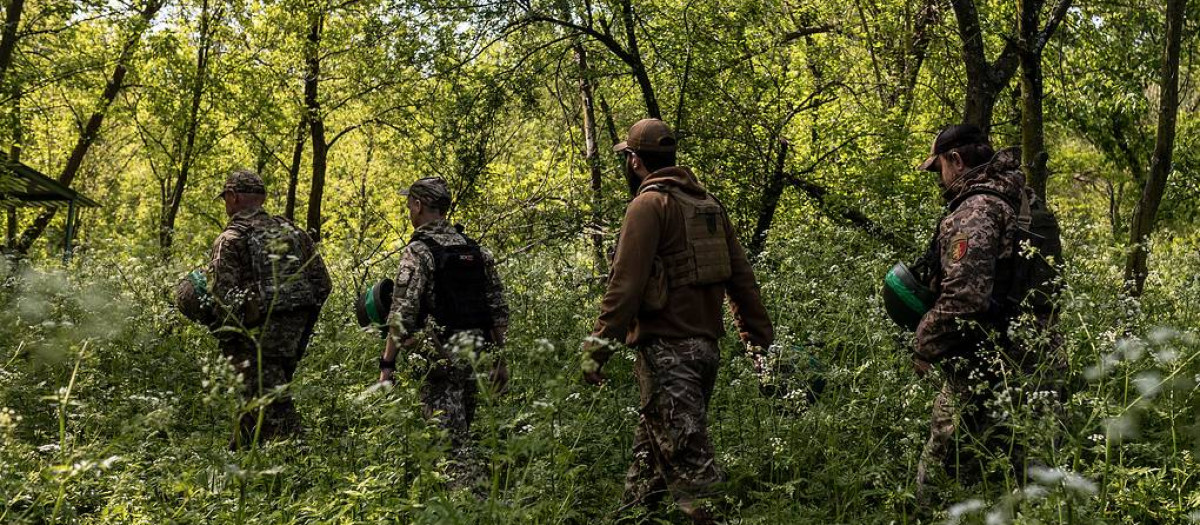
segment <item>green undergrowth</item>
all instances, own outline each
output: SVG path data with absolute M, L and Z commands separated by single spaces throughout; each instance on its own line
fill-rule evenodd
M 608 521 L 616 517 L 636 419 L 637 392 L 631 376 L 632 352 L 622 352 L 607 368 L 611 382 L 599 390 L 580 384 L 577 348 L 591 327 L 601 289 L 582 246 L 556 245 L 506 258 L 502 267 L 513 311 L 510 346 L 511 390 L 503 399 L 486 394 L 473 427 L 489 479 L 475 490 L 451 490 L 446 483 L 444 436 L 422 417 L 414 381 L 406 376 L 393 388 L 374 387 L 380 340 L 353 325 L 351 278 L 362 271 L 332 254 L 329 263 L 340 286 L 326 307 L 293 388 L 307 431 L 302 438 L 233 454 L 224 447 L 241 408 L 234 393 L 237 381 L 203 329 L 188 324 L 168 306 L 168 290 L 185 266 L 114 253 L 90 255 L 64 270 L 54 264 L 4 265 L 0 308 L 0 523 L 575 523 Z M 1121 252 L 1103 239 L 1106 232 L 1069 212 L 1064 214 L 1069 258 L 1062 324 L 1077 392 L 1070 401 L 1067 429 L 1033 429 L 1047 445 L 1036 452 L 1052 460 L 1022 488 L 1009 481 L 964 486 L 949 479 L 939 483 L 933 511 L 918 511 L 912 483 L 938 381 L 914 375 L 905 349 L 908 339 L 887 322 L 877 295 L 879 279 L 893 261 L 913 254 L 881 253 L 872 240 L 855 231 L 815 220 L 778 228 L 757 266 L 781 345 L 807 347 L 827 365 L 827 388 L 818 400 L 764 397 L 732 334 L 723 340 L 723 364 L 709 418 L 719 460 L 729 476 L 720 505 L 739 523 L 1097 523 L 1189 522 L 1197 518 L 1197 399 L 1200 299 L 1195 235 L 1163 234 L 1156 241 L 1148 294 L 1139 301 L 1119 295 Z M 635 520 L 677 522 L 683 517 L 670 507 L 658 515 L 631 515 Z M 394 261 L 385 261 L 370 277 L 382 277 Z

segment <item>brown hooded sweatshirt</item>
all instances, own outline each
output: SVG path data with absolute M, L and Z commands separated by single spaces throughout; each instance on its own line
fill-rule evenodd
M 652 274 L 655 256 L 684 251 L 687 241 L 682 208 L 664 191 L 643 191 L 631 202 L 626 211 L 599 317 L 592 336 L 636 346 L 646 344 L 657 338 L 705 337 L 715 339 L 724 336 L 723 305 L 726 294 L 742 341 L 766 349 L 773 343 L 773 327 L 763 304 L 753 271 L 728 219 L 724 216 L 732 273 L 727 282 L 705 285 L 688 285 L 669 289 L 665 307 L 655 312 L 643 312 L 643 295 Z M 702 198 L 707 193 L 690 171 L 683 167 L 668 167 L 650 174 L 641 184 L 641 190 L 653 185 L 674 186 Z M 611 355 L 610 351 L 593 352 L 593 358 L 602 363 Z

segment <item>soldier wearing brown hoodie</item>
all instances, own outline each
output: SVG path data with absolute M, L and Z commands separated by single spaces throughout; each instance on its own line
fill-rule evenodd
M 707 406 L 712 394 L 720 360 L 719 338 L 724 335 L 723 305 L 727 296 L 740 336 L 752 354 L 773 344 L 773 331 L 751 267 L 722 205 L 702 187 L 689 168 L 675 166 L 676 139 L 667 125 L 658 119 L 643 119 L 630 128 L 627 139 L 613 148 L 626 159 L 626 174 L 633 200 L 628 205 L 613 261 L 607 289 L 593 335 L 584 345 L 584 377 L 589 383 L 599 384 L 605 379 L 600 370 L 618 344 L 624 343 L 638 352 L 635 370 L 640 390 L 640 417 L 634 440 L 634 460 L 626 476 L 626 505 L 657 503 L 668 490 L 683 512 L 697 522 L 711 522 L 713 514 L 700 503 L 724 477 L 715 461 L 713 446 L 707 432 Z

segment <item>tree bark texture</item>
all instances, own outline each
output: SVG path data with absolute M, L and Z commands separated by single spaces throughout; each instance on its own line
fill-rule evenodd
M 295 221 L 296 199 L 299 173 L 302 161 L 303 150 L 308 138 L 308 120 L 306 114 L 300 117 L 290 164 L 288 170 L 288 181 L 285 208 L 285 217 L 290 221 Z
M 1015 73 L 1018 65 L 1015 46 L 1011 41 L 1007 44 L 998 58 L 993 62 L 988 62 L 978 11 L 974 0 L 952 0 L 951 3 L 955 13 L 962 47 L 964 69 L 966 74 L 966 91 L 962 122 L 978 126 L 986 133 L 990 132 L 995 104 L 1001 92 Z
M 759 210 L 755 228 L 749 248 L 751 255 L 758 255 L 764 249 L 775 214 L 787 181 L 787 176 L 785 171 L 786 157 L 790 146 L 786 139 L 780 139 L 778 143 L 778 152 L 774 169 L 769 178 L 761 196 Z
M 4 85 L 7 73 L 11 66 L 18 37 L 18 30 L 25 0 L 11 0 L 6 8 L 4 25 L 0 33 L 0 88 Z
M 1021 130 L 1022 164 L 1028 183 L 1044 201 L 1048 174 L 1047 164 L 1048 158 L 1045 142 L 1043 102 L 1044 94 L 1044 85 L 1041 63 L 1042 55 L 1041 50 L 1036 44 L 1039 23 L 1040 0 L 1020 0 L 1019 5 L 1018 25 L 1020 36 L 1021 99 L 1022 103 Z
M 87 121 L 58 178 L 58 182 L 69 188 L 76 176 L 88 151 L 97 138 L 107 112 L 123 87 L 129 65 L 146 29 L 163 5 L 163 0 L 150 0 L 140 12 L 137 26 L 124 43 L 113 71 L 101 95 L 98 105 Z M 16 250 L 24 255 L 42 234 L 57 212 L 57 207 L 50 207 L 37 216 L 32 224 L 22 232 L 21 238 L 17 242 Z
M 1148 270 L 1149 251 L 1147 243 L 1155 225 L 1157 213 L 1165 190 L 1168 177 L 1171 171 L 1179 102 L 1179 69 L 1186 0 L 1167 0 L 1166 21 L 1166 39 L 1164 47 L 1164 56 L 1160 77 L 1159 119 L 1157 127 L 1156 141 L 1149 174 L 1133 216 L 1130 231 L 1130 249 L 1125 266 L 1125 288 L 1131 296 L 1139 296 L 1143 293 Z
M 321 239 L 322 203 L 327 166 L 328 150 L 325 127 L 319 99 L 319 87 L 321 60 L 320 43 L 325 13 L 318 12 L 310 15 L 310 26 L 306 44 L 306 68 L 304 96 L 312 144 L 312 177 L 307 209 L 306 228 L 315 241 Z
M 649 118 L 662 119 L 661 112 L 654 89 L 639 48 L 633 11 L 632 0 L 622 0 L 622 21 L 625 29 L 629 54 L 632 59 L 630 65 L 633 74 L 641 90 Z
M 575 42 L 574 47 L 579 72 L 579 85 L 583 118 L 583 133 L 585 142 L 584 157 L 589 169 L 592 206 L 590 226 L 593 249 L 594 271 L 596 275 L 605 275 L 606 260 L 604 248 L 603 223 L 603 214 L 602 171 L 600 162 L 592 78 L 592 74 L 587 61 L 587 50 L 582 44 Z

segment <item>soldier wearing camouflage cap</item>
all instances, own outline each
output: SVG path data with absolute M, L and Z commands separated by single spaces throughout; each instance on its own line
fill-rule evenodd
M 936 173 L 948 211 L 939 224 L 926 255 L 916 266 L 936 298 L 930 310 L 922 317 L 917 328 L 914 360 L 918 374 L 923 376 L 936 364 L 946 379 L 934 405 L 930 436 L 917 468 L 917 493 L 922 502 L 927 496 L 926 483 L 937 465 L 955 466 L 961 476 L 974 477 L 986 471 L 988 458 L 971 451 L 1009 452 L 1018 477 L 1025 473 L 1023 448 L 1002 414 L 1012 415 L 1034 400 L 1045 401 L 1040 413 L 1055 415 L 1063 402 L 1062 378 L 1066 364 L 1054 326 L 1057 318 L 1053 302 L 1034 295 L 1054 295 L 1056 271 L 1046 262 L 1062 258 L 1056 220 L 1026 182 L 1020 167 L 1020 151 L 1013 147 L 995 153 L 985 134 L 973 125 L 957 125 L 945 128 L 935 137 L 930 156 L 918 169 Z M 1035 259 L 1020 255 L 1021 245 L 1032 239 L 1027 232 L 1037 230 L 1042 251 Z M 1017 319 L 1028 318 L 1030 335 L 1018 337 Z M 974 443 L 951 454 L 951 444 L 957 431 L 959 445 Z
M 311 237 L 284 218 L 268 214 L 263 208 L 266 192 L 261 178 L 252 171 L 241 169 L 231 173 L 216 198 L 224 200 L 229 223 L 214 242 L 208 267 L 205 272 L 210 311 L 205 312 L 203 321 L 213 329 L 223 355 L 230 359 L 244 381 L 242 395 L 248 404 L 254 399 L 267 397 L 270 402 L 243 414 L 230 446 L 235 449 L 250 445 L 256 436 L 262 439 L 282 438 L 300 431 L 300 417 L 286 388 L 292 380 L 299 361 L 306 349 L 321 307 L 331 291 L 331 279 Z M 260 410 L 264 412 L 261 427 L 258 423 Z
M 676 139 L 670 128 L 660 119 L 644 119 L 631 126 L 626 139 L 613 148 L 624 157 L 626 178 L 633 198 L 625 213 L 601 310 L 591 337 L 584 345 L 584 379 L 598 385 L 605 379 L 600 370 L 619 344 L 625 344 L 637 350 L 636 376 L 640 392 L 640 416 L 633 443 L 633 461 L 626 475 L 625 505 L 656 505 L 668 492 L 686 515 L 699 524 L 714 521 L 715 514 L 704 501 L 714 495 L 716 485 L 723 480 L 707 430 L 707 407 L 715 386 L 720 360 L 718 341 L 725 332 L 723 309 L 727 297 L 737 327 L 748 350 L 768 348 L 773 342 L 773 327 L 760 296 L 754 273 L 723 206 L 703 187 L 689 168 L 676 166 Z
M 452 468 L 456 484 L 473 482 L 466 473 L 472 470 L 469 448 L 470 427 L 476 407 L 477 385 L 472 364 L 486 350 L 495 361 L 491 374 L 492 384 L 498 393 L 505 390 L 508 372 L 499 351 L 505 343 L 509 311 L 493 256 L 445 218 L 453 202 L 446 181 L 438 177 L 421 178 L 400 192 L 406 199 L 408 215 L 416 231 L 402 252 L 394 283 L 393 297 L 388 318 L 389 334 L 380 363 L 380 382 L 389 383 L 394 379 L 398 357 L 407 362 L 407 373 L 422 382 L 419 393 L 426 418 L 438 418 L 442 427 L 448 430 L 454 457 Z

